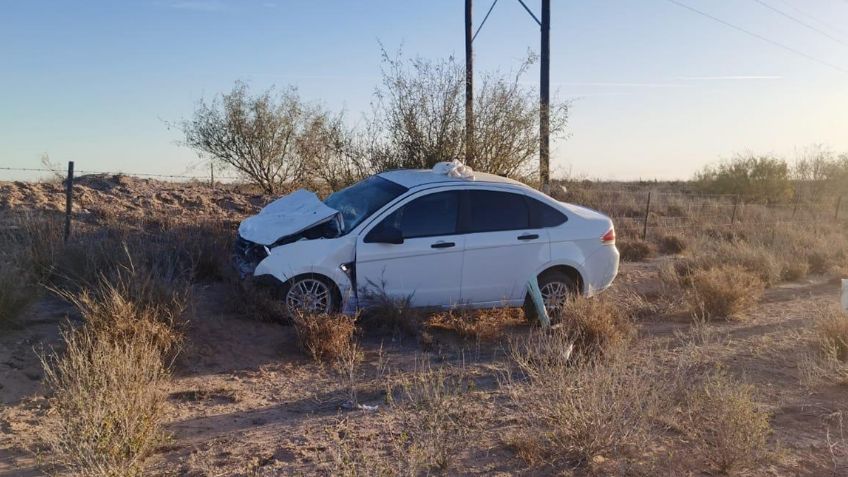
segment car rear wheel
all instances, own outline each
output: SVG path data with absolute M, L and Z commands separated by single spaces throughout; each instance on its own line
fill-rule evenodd
M 578 293 L 578 287 L 575 281 L 567 274 L 560 271 L 554 270 L 541 274 L 538 278 L 538 283 L 544 304 L 549 317 L 554 321 L 558 320 L 561 316 L 564 304 L 571 297 Z M 525 298 L 523 308 L 525 316 L 528 321 L 537 321 L 539 317 L 529 292 Z
M 288 283 L 283 295 L 286 310 L 289 315 L 300 313 L 323 314 L 332 313 L 338 309 L 339 301 L 335 288 L 329 281 L 322 277 L 312 276 L 295 277 Z

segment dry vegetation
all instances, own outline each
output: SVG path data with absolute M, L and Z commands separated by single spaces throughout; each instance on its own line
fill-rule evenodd
M 0 452 L 0 459 L 35 452 L 38 458 L 31 471 L 97 476 L 142 475 L 434 475 L 511 473 L 533 475 L 691 475 L 703 471 L 757 475 L 820 474 L 844 470 L 846 447 L 836 416 L 845 409 L 844 385 L 848 380 L 848 317 L 837 308 L 811 305 L 835 296 L 825 277 L 848 270 L 848 237 L 843 223 L 821 223 L 807 229 L 790 223 L 764 227 L 748 219 L 768 212 L 750 205 L 733 228 L 720 228 L 696 215 L 704 205 L 678 201 L 657 207 L 663 217 L 694 220 L 684 235 L 652 232 L 644 242 L 639 228 L 620 222 L 621 250 L 633 259 L 611 291 L 594 298 L 570 300 L 552 329 L 526 324 L 520 310 L 452 310 L 430 315 L 409 308 L 408 300 L 389 298 L 377 290 L 360 316 L 299 316 L 280 323 L 279 302 L 234 280 L 226 263 L 233 224 L 216 220 L 188 222 L 168 215 L 141 218 L 100 211 L 93 202 L 66 246 L 61 243 L 61 221 L 44 214 L 4 216 L 0 252 L 0 322 L 8 327 L 9 349 L 53 299 L 62 310 L 49 326 L 65 323 L 63 334 L 41 353 L 43 387 L 9 400 L 0 417 L 0 438 L 30 440 Z M 569 188 L 591 203 L 601 195 L 595 188 Z M 635 218 L 645 213 L 635 199 L 630 207 Z M 22 349 L 25 354 L 41 341 L 37 336 Z M 809 418 L 810 408 L 824 410 Z

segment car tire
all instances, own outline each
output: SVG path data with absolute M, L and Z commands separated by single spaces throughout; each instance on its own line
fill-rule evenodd
M 569 297 L 577 295 L 579 291 L 579 287 L 573 278 L 564 272 L 556 270 L 552 270 L 543 273 L 537 277 L 539 288 L 542 293 L 546 308 L 552 321 L 559 320 L 559 314 L 556 309 L 549 304 L 546 294 L 557 293 L 559 298 L 550 297 L 550 299 L 561 303 Z M 525 317 L 529 322 L 538 322 L 539 317 L 532 299 L 529 293 L 526 293 L 523 309 Z
M 337 312 L 341 305 L 340 295 L 334 283 L 321 275 L 308 274 L 295 277 L 285 284 L 282 291 L 282 299 L 286 312 L 290 316 L 296 313 L 329 314 Z

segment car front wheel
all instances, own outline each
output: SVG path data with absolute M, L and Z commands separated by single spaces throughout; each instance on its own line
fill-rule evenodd
M 538 283 L 544 304 L 549 317 L 553 320 L 558 320 L 561 316 L 564 304 L 571 297 L 578 293 L 578 285 L 568 274 L 555 270 L 544 273 L 538 277 Z M 523 306 L 525 317 L 530 321 L 537 321 L 539 317 L 532 299 L 528 292 Z
M 337 310 L 339 304 L 335 289 L 327 280 L 321 277 L 308 276 L 294 278 L 288 285 L 284 293 L 284 300 L 287 312 L 291 315 L 299 313 L 322 314 L 328 314 Z

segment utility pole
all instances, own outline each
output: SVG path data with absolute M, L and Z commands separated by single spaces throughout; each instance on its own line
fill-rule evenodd
M 546 194 L 550 192 L 549 147 L 549 137 L 550 129 L 549 125 L 550 85 L 550 0 L 542 0 L 541 31 L 541 54 L 540 77 L 540 175 L 542 190 Z
M 473 41 L 472 20 L 472 0 L 465 0 L 465 54 L 466 80 L 465 103 L 465 131 L 466 135 L 465 148 L 465 164 L 474 167 L 474 128 L 473 105 L 473 49 L 472 45 Z

